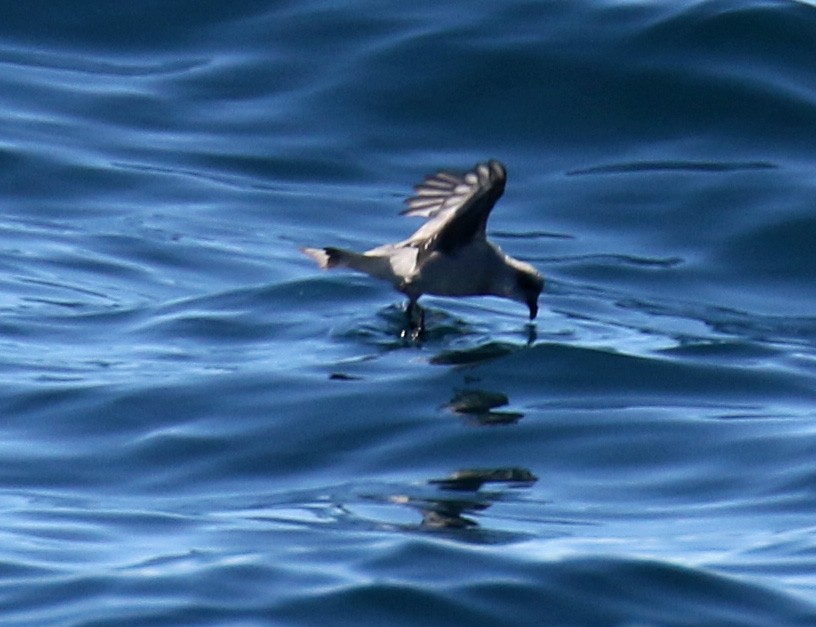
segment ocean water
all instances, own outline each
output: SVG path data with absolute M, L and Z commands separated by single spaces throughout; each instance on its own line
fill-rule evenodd
M 366 0 L 43 2 L 2 4 L 0 26 L 0 618 L 3 625 L 816 625 L 816 5 L 788 0 L 377 3 Z M 490 236 L 510 254 L 533 263 L 548 279 L 534 325 L 521 305 L 495 299 L 424 299 L 429 333 L 419 343 L 401 339 L 405 303 L 388 286 L 356 274 L 320 272 L 298 248 L 333 244 L 361 249 L 407 236 L 419 223 L 396 216 L 414 184 L 439 168 L 462 170 L 491 157 L 508 166 L 508 187 L 490 221 Z

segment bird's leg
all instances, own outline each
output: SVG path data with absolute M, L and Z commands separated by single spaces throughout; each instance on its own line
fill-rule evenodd
M 409 329 L 413 331 L 417 328 L 415 321 L 417 311 L 419 311 L 421 318 L 424 313 L 417 303 L 416 299 L 410 299 L 406 308 L 408 321 L 408 325 Z
M 406 311 L 408 323 L 409 327 L 412 326 L 413 316 L 414 311 L 417 306 L 415 299 L 410 299 L 406 307 Z
M 421 338 L 425 331 L 425 312 L 422 307 L 418 305 L 416 299 L 410 299 L 406 309 L 408 321 L 408 326 L 407 330 L 414 340 Z M 419 318 L 418 325 L 415 320 L 417 311 L 419 314 Z

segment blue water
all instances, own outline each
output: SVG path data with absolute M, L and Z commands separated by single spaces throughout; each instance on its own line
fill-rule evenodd
M 0 24 L 0 614 L 3 625 L 579 625 L 816 625 L 816 6 L 794 1 L 537 2 L 197 1 L 107 3 L 61 1 L 3 3 Z M 412 185 L 439 168 L 463 169 L 492 157 L 508 166 L 508 188 L 491 219 L 490 234 L 510 254 L 533 263 L 548 279 L 538 320 L 530 327 L 524 306 L 495 299 L 426 299 L 428 334 L 422 342 L 403 341 L 404 303 L 388 286 L 359 275 L 320 272 L 297 248 L 333 244 L 360 249 L 405 237 L 420 223 L 396 216 Z

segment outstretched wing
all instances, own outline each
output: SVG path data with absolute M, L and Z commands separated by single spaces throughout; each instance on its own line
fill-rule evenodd
M 428 177 L 420 184 L 415 187 L 416 195 L 406 200 L 408 207 L 402 215 L 429 218 L 427 222 L 409 238 L 408 243 L 419 247 L 424 254 L 439 250 L 448 254 L 468 244 L 476 237 L 485 237 L 486 224 L 491 210 L 504 191 L 506 180 L 506 171 L 503 165 L 496 160 L 476 165 L 474 169 L 462 175 L 444 171 Z

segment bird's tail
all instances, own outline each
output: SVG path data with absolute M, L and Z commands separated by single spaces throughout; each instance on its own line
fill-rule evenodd
M 321 269 L 327 269 L 337 267 L 350 267 L 356 269 L 355 259 L 362 256 L 357 253 L 334 247 L 328 247 L 324 248 L 301 248 L 302 252 L 309 256 L 317 262 Z

